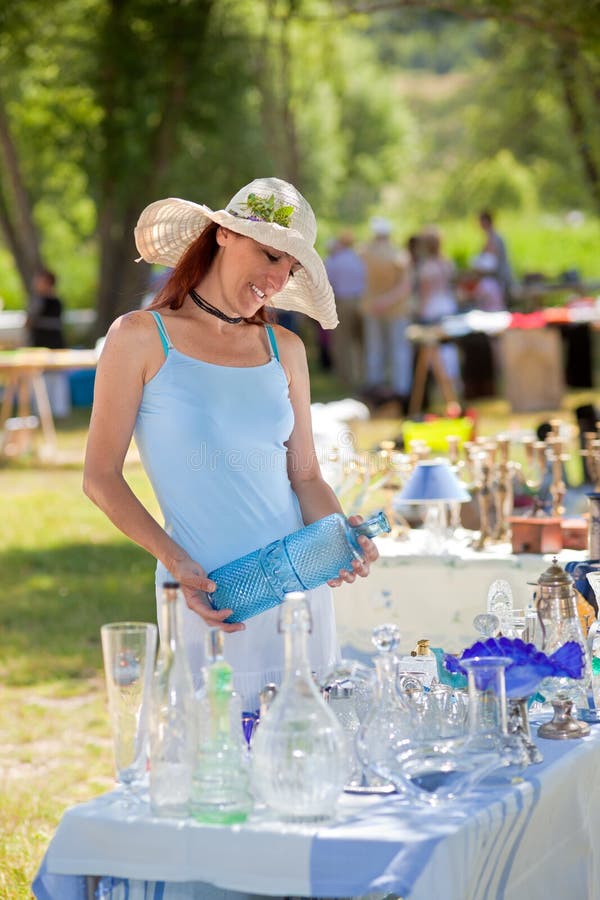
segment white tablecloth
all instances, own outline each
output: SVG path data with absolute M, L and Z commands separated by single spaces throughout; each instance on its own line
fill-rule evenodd
M 536 580 L 551 563 L 552 555 L 512 554 L 510 544 L 499 545 L 480 552 L 456 543 L 446 555 L 429 556 L 422 554 L 423 532 L 414 530 L 409 541 L 397 541 L 384 538 L 375 539 L 381 555 L 366 579 L 358 578 L 353 585 L 344 584 L 334 592 L 338 637 L 342 646 L 367 654 L 373 653 L 370 635 L 373 627 L 387 621 L 398 624 L 402 633 L 401 652 L 407 654 L 414 648 L 418 639 L 428 638 L 432 646 L 440 646 L 449 651 L 458 651 L 473 643 L 478 637 L 472 625 L 473 617 L 485 611 L 489 586 L 497 579 L 506 580 L 512 588 L 515 608 L 526 608 L 531 604 Z M 587 552 L 566 550 L 558 554 L 559 563 L 587 558 Z
M 34 888 L 38 900 L 85 900 L 85 875 L 105 875 L 134 880 L 116 883 L 110 900 L 139 896 L 151 900 L 203 896 L 202 891 L 194 893 L 193 881 L 207 882 L 228 889 L 278 896 L 351 897 L 374 891 L 391 891 L 411 900 L 525 900 L 597 899 L 600 874 L 600 726 L 595 726 L 587 739 L 568 742 L 539 741 L 546 762 L 528 769 L 521 784 L 484 785 L 467 799 L 436 810 L 414 810 L 397 798 L 342 797 L 338 819 L 327 827 L 285 826 L 257 814 L 245 825 L 226 827 L 207 826 L 190 821 L 152 819 L 146 805 L 126 816 L 114 793 L 67 810 L 51 843 Z M 143 884 L 135 879 L 161 880 L 167 884 Z

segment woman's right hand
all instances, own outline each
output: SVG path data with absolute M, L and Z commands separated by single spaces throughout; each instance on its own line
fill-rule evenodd
M 232 613 L 231 609 L 214 610 L 204 595 L 215 590 L 216 584 L 208 578 L 204 569 L 190 558 L 178 561 L 170 566 L 170 570 L 175 580 L 179 582 L 188 607 L 202 618 L 209 627 L 218 627 L 227 632 L 233 632 L 245 630 L 245 623 L 225 623 L 223 620 L 229 617 Z

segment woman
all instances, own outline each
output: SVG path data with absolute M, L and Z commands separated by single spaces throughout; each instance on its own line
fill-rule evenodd
M 266 323 L 269 305 L 309 314 L 329 329 L 337 324 L 333 294 L 314 246 L 317 225 L 311 208 L 294 187 L 276 178 L 258 179 L 240 190 L 224 210 L 214 210 L 174 198 L 153 203 L 142 212 L 135 233 L 138 250 L 146 261 L 174 267 L 168 281 L 147 309 L 126 314 L 111 325 L 98 366 L 84 475 L 84 491 L 123 532 L 157 558 L 156 587 L 169 577 L 181 582 L 187 605 L 184 632 L 193 674 L 200 675 L 206 625 L 225 630 L 225 654 L 234 669 L 236 686 L 246 710 L 258 707 L 258 693 L 267 681 L 280 681 L 283 667 L 282 641 L 277 633 L 277 607 L 238 625 L 224 623 L 232 610 L 213 611 L 207 598 L 215 587 L 206 572 L 341 508 L 335 496 L 321 476 L 312 438 L 308 368 L 303 344 L 294 333 Z M 310 593 L 313 623 L 310 648 L 312 668 L 321 673 L 333 664 L 337 654 L 331 593 L 326 585 Z M 123 476 L 123 462 L 133 433 L 166 522 L 163 529 L 133 494 Z M 341 573 L 332 586 L 366 574 L 377 553 L 373 542 L 363 539 L 365 562 Z
M 419 301 L 418 320 L 425 324 L 433 324 L 438 322 L 444 317 L 457 313 L 458 309 L 452 286 L 455 270 L 453 263 L 443 255 L 441 247 L 441 238 L 437 227 L 424 228 L 420 236 L 420 243 L 422 250 L 418 271 Z M 440 355 L 447 374 L 458 388 L 461 383 L 461 377 L 458 351 L 454 343 L 443 343 L 440 348 Z

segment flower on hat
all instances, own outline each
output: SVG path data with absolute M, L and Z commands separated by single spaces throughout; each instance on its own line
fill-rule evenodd
M 259 221 L 272 222 L 286 228 L 290 226 L 290 220 L 291 216 L 294 211 L 294 206 L 281 204 L 276 205 L 275 197 L 273 193 L 268 197 L 260 197 L 253 193 L 249 193 L 246 202 L 241 205 L 250 212 L 249 218 Z

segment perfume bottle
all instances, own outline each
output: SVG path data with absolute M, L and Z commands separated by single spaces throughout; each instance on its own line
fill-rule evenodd
M 150 748 L 150 803 L 153 814 L 160 816 L 181 817 L 186 815 L 190 796 L 192 768 L 195 744 L 193 682 L 182 639 L 179 614 L 182 601 L 178 583 L 166 582 L 163 586 L 163 598 L 160 648 L 155 668 L 152 686 Z
M 293 592 L 286 595 L 280 614 L 280 628 L 284 635 L 285 649 L 285 670 L 282 684 L 257 728 L 252 745 L 252 782 L 257 796 L 283 821 L 314 822 L 330 818 L 335 812 L 336 804 L 348 775 L 349 757 L 344 731 L 334 714 L 322 699 L 311 672 L 308 654 L 307 638 L 311 627 L 310 611 L 303 592 Z
M 233 693 L 232 683 L 233 677 L 232 668 L 223 657 L 223 632 L 215 627 L 207 633 L 207 661 L 205 694 L 197 706 L 201 720 L 198 727 L 199 737 L 193 774 L 190 807 L 191 815 L 199 821 L 212 824 L 233 824 L 245 821 L 253 806 L 249 786 L 247 755 L 241 724 L 239 705 L 234 719 L 232 715 Z
M 353 560 L 363 560 L 362 548 L 358 540 L 361 535 L 372 537 L 390 531 L 390 524 L 382 511 L 362 523 L 353 527 L 342 514 L 336 513 L 321 519 L 266 546 L 210 572 L 208 577 L 216 583 L 216 590 L 208 596 L 215 609 L 231 608 L 233 612 L 226 622 L 240 622 L 281 603 L 286 593 L 313 589 L 337 577 L 341 569 L 351 569 Z
M 419 675 L 419 679 L 424 686 L 428 689 L 439 682 L 438 676 L 437 661 L 435 656 L 429 646 L 429 640 L 425 639 L 419 639 L 415 648 L 409 655 L 400 656 L 398 660 L 398 672 L 402 674 L 409 673 L 413 673 Z

